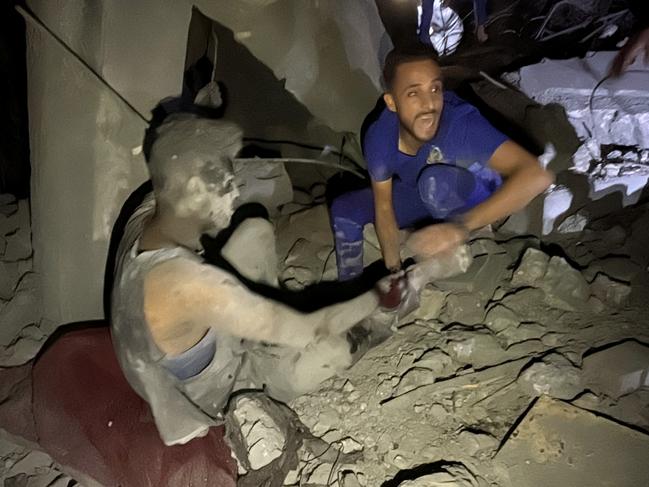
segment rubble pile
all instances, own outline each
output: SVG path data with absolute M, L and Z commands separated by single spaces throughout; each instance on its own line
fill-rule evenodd
M 586 419 L 568 440 L 560 438 L 561 429 L 543 432 L 554 441 L 583 441 L 586 429 L 604 424 L 602 431 L 623 429 L 613 436 L 623 443 L 630 433 L 639 437 L 637 445 L 645 445 L 647 437 L 611 420 L 649 432 L 649 329 L 645 311 L 647 294 L 647 254 L 637 242 L 647 238 L 647 207 L 638 210 L 635 221 L 623 226 L 614 218 L 594 223 L 573 234 L 561 245 L 548 245 L 531 236 L 507 237 L 482 232 L 469 244 L 474 260 L 466 274 L 429 284 L 421 294 L 421 308 L 400 320 L 394 336 L 370 351 L 343 375 L 326 381 L 318 391 L 296 399 L 289 405 L 307 432 L 327 446 L 319 453 L 302 445 L 282 455 L 296 456 L 289 474 L 277 485 L 296 486 L 499 486 L 548 485 L 541 483 L 521 483 L 527 472 L 511 470 L 510 458 L 502 451 L 511 450 L 512 428 L 533 412 L 533 405 L 549 401 Z M 311 272 L 301 283 L 316 282 L 333 269 L 326 249 L 332 247 L 324 207 L 315 207 L 279 220 L 280 260 L 284 258 L 283 272 L 296 277 L 295 267 Z M 524 459 L 539 476 L 560 450 L 537 452 Z M 648 461 L 646 448 L 626 452 L 633 464 Z M 609 475 L 621 475 L 615 485 L 630 485 L 615 466 L 608 464 Z M 593 485 L 599 470 L 593 469 L 578 485 Z M 604 448 L 591 452 L 595 459 L 605 453 Z
M 31 238 L 30 212 L 27 200 L 16 201 L 12 195 L 0 195 L 0 366 L 18 365 L 26 362 L 34 356 L 47 336 L 39 328 L 41 313 L 37 278 L 33 272 Z

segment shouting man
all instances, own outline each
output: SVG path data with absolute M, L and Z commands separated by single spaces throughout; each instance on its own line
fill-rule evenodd
M 520 210 L 553 182 L 553 175 L 542 167 L 534 156 L 490 125 L 477 109 L 449 91 L 444 91 L 441 70 L 434 53 L 428 48 L 421 47 L 408 50 L 393 50 L 387 55 L 383 73 L 386 90 L 384 97 L 386 107 L 375 122 L 369 126 L 363 142 L 363 147 L 371 179 L 371 187 L 344 194 L 332 202 L 331 215 L 334 232 L 339 280 L 347 280 L 359 276 L 363 270 L 363 226 L 374 221 L 385 265 L 397 277 L 401 269 L 399 229 L 434 222 L 412 233 L 405 244 L 413 254 L 427 258 L 455 248 L 466 241 L 471 232 Z

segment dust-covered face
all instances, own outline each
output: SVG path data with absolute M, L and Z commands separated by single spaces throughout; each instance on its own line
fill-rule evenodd
M 202 222 L 205 232 L 215 228 L 222 228 L 227 227 L 234 211 L 234 206 L 239 193 L 229 161 L 218 161 L 198 161 L 197 164 L 202 166 L 188 179 L 185 187 L 175 207 L 177 216 L 184 218 L 194 218 Z
M 408 152 L 413 154 L 425 143 L 431 140 L 437 132 L 443 107 L 442 80 L 441 68 L 433 61 L 425 59 L 403 63 L 397 67 L 391 89 L 384 97 L 388 109 L 397 113 L 400 124 L 400 145 Z
M 186 118 L 165 123 L 161 129 L 159 138 L 153 146 L 150 168 L 153 176 L 155 171 L 154 183 L 159 199 L 179 218 L 195 220 L 203 232 L 226 227 L 230 221 L 239 192 L 234 180 L 232 160 L 242 147 L 241 130 L 234 124 L 228 122 L 193 118 Z

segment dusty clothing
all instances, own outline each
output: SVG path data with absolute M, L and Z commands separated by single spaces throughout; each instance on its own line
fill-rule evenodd
M 116 273 L 112 299 L 112 335 L 119 362 L 130 384 L 150 405 L 161 437 L 166 444 L 183 443 L 196 436 L 201 436 L 210 426 L 221 423 L 221 412 L 231 392 L 243 360 L 243 352 L 239 344 L 241 340 L 225 336 L 216 336 L 217 350 L 212 362 L 197 376 L 182 382 L 161 364 L 166 355 L 158 349 L 152 339 L 145 321 L 143 288 L 144 279 L 148 271 L 158 264 L 167 260 L 181 257 L 200 261 L 200 257 L 185 248 L 164 249 L 152 251 L 138 252 L 139 238 L 143 225 L 155 209 L 154 199 L 148 198 L 138 209 L 128 223 L 118 252 Z
M 151 196 L 140 206 L 128 222 L 117 256 L 116 272 L 112 296 L 112 335 L 119 362 L 128 381 L 138 394 L 149 403 L 161 437 L 167 445 L 184 443 L 207 432 L 208 427 L 222 423 L 222 413 L 231 394 L 240 389 L 264 389 L 273 398 L 286 401 L 306 392 L 351 363 L 349 347 L 344 337 L 329 337 L 300 349 L 246 340 L 220 333 L 213 326 L 207 336 L 209 345 L 212 333 L 215 343 L 215 353 L 210 363 L 199 374 L 181 381 L 173 364 L 175 358 L 166 356 L 153 341 L 144 315 L 144 280 L 147 273 L 155 266 L 171 259 L 179 258 L 202 262 L 201 257 L 182 247 L 139 252 L 138 245 L 143 226 L 156 206 Z M 275 254 L 274 236 L 271 224 L 263 219 L 250 220 L 233 234 L 228 244 L 233 250 L 245 245 L 249 252 L 243 254 L 245 261 L 231 263 L 245 276 L 258 281 L 263 277 L 269 282 L 276 281 L 276 277 L 256 275 L 256 273 L 268 273 L 267 265 Z M 182 363 L 187 352 L 199 352 L 202 341 L 179 356 Z M 225 247 L 223 256 L 228 257 Z M 258 237 L 264 234 L 268 239 Z

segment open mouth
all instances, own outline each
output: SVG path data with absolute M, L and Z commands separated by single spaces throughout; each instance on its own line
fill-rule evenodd
M 436 118 L 434 114 L 422 114 L 424 115 L 419 115 L 416 120 L 423 128 L 428 129 L 432 128 L 435 124 L 436 122 Z

